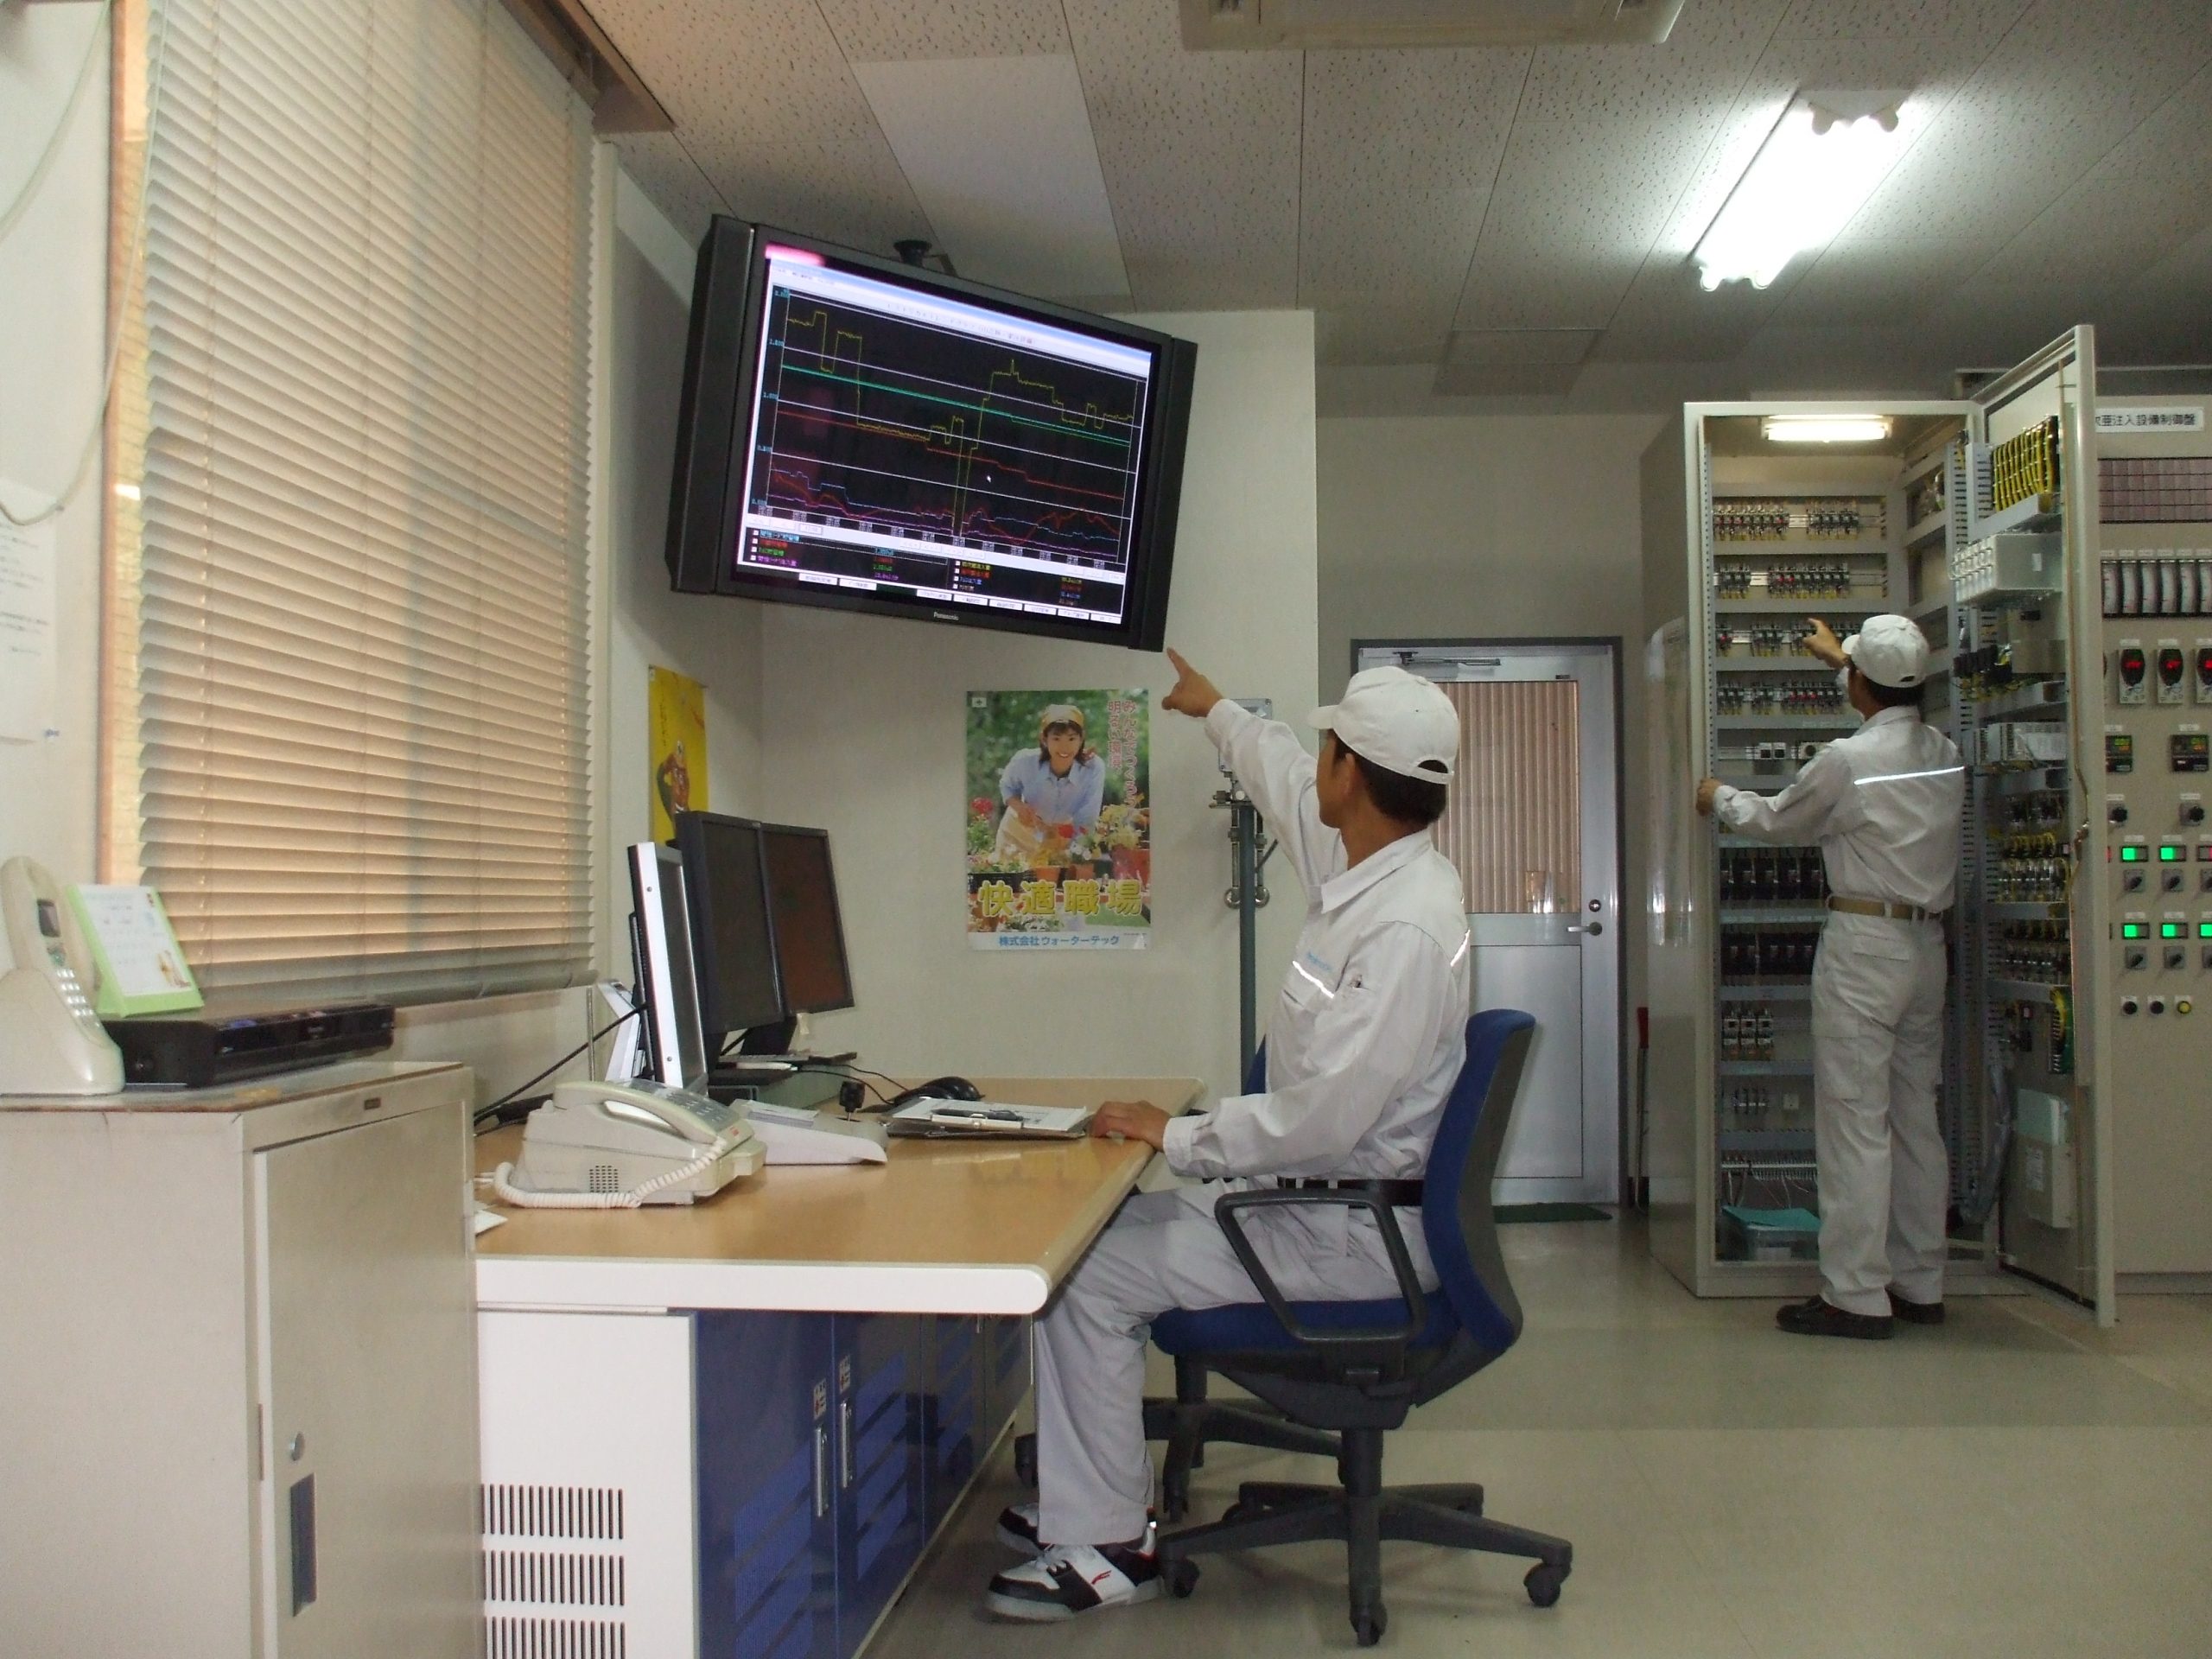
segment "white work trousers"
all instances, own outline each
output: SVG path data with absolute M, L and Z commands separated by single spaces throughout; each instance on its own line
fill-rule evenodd
M 1249 1183 L 1215 1182 L 1130 1197 L 1034 1327 L 1040 1537 L 1049 1543 L 1122 1543 L 1144 1535 L 1154 1471 L 1141 1425 L 1146 1351 L 1151 1319 L 1165 1311 L 1257 1302 L 1261 1298 L 1212 1214 L 1217 1198 Z M 1358 1300 L 1395 1296 L 1396 1282 L 1375 1222 L 1335 1205 L 1243 1217 L 1256 1253 L 1288 1300 Z M 1425 1291 L 1437 1285 L 1414 1209 L 1400 1209 L 1398 1217 L 1415 1271 Z
M 1936 1106 L 1942 1054 L 1946 961 L 1942 925 L 1832 912 L 1822 931 L 1812 981 L 1815 1145 L 1821 1211 L 1820 1256 L 1827 1300 L 1843 1310 L 1868 1316 L 1889 1313 L 1888 1289 L 1916 1303 L 1942 1300 L 1948 1186 L 1948 1159 Z

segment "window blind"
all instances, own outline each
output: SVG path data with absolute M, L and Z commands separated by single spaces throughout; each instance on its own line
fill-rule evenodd
M 158 888 L 204 988 L 313 998 L 366 993 L 412 1002 L 580 982 L 590 965 L 587 620 L 592 178 L 588 111 L 496 0 L 149 0 L 150 122 L 143 274 L 133 288 L 143 337 L 139 527 L 111 659 L 132 676 L 111 721 L 111 804 L 136 822 L 109 827 L 110 873 Z

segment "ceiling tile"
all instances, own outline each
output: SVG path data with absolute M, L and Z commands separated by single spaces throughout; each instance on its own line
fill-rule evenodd
M 1176 9 L 1163 0 L 1067 0 L 1065 10 L 1136 305 L 1147 309 L 1287 307 L 1296 303 L 1300 79 L 1300 54 L 1186 52 L 1181 48 Z
M 1324 353 L 1360 352 L 1326 361 L 1435 360 L 1435 351 L 1448 331 L 1529 60 L 1529 51 L 1318 51 L 1306 54 L 1300 208 L 1299 301 L 1329 320 L 1321 331 Z
M 1455 319 L 1457 327 L 1605 326 L 1761 55 L 1783 10 L 1782 0 L 1702 0 L 1687 10 L 1663 46 L 1538 48 Z
M 730 210 L 690 156 L 677 135 L 671 132 L 642 132 L 612 136 L 622 166 L 636 184 L 695 245 L 703 238 L 711 216 Z
M 1584 360 L 1599 335 L 1597 330 L 1537 328 L 1509 330 L 1465 330 L 1453 333 L 1447 344 L 1442 364 L 1448 369 L 1470 368 L 1489 365 L 1576 365 Z
M 1580 364 L 1514 363 L 1484 363 L 1454 364 L 1449 361 L 1439 366 L 1432 387 L 1437 396 L 1563 396 L 1571 391 L 1581 371 Z
M 1071 49 L 1060 0 L 817 0 L 845 57 L 855 62 L 1063 54 Z
M 1992 40 L 2015 24 L 2034 0 L 1796 0 L 1777 32 L 1777 39 L 1891 39 L 1902 41 L 1955 39 Z
M 2045 0 L 2000 43 L 1998 49 L 1777 310 L 1794 326 L 1872 321 L 1864 274 L 1878 260 L 1890 273 L 1883 299 L 1910 315 L 1938 303 L 2185 84 L 2212 54 L 2202 0 L 2132 0 L 2128 5 L 2077 5 L 2068 0 Z
M 1015 57 L 913 60 L 856 64 L 853 68 L 910 184 L 938 232 L 938 239 L 963 276 L 1020 291 L 1056 297 L 1077 294 L 1116 294 L 1126 300 L 1128 280 L 1073 56 L 1034 54 Z
M 594 14 L 674 118 L 681 141 L 734 213 L 881 252 L 899 238 L 931 232 L 819 9 L 781 0 L 594 0 Z

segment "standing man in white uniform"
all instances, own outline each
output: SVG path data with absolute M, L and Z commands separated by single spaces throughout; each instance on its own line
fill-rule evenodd
M 1798 1334 L 1886 1339 L 1897 1317 L 1924 1325 L 1942 1322 L 1948 1185 L 1947 1154 L 1936 1112 L 1947 969 L 1942 917 L 1954 902 L 1964 783 L 1959 749 L 1919 716 L 1929 651 L 1921 630 L 1905 616 L 1876 615 L 1842 643 L 1816 619 L 1804 648 L 1833 667 L 1864 724 L 1855 734 L 1827 745 L 1780 794 L 1767 798 L 1706 779 L 1698 787 L 1697 807 L 1730 830 L 1770 842 L 1819 843 L 1831 897 L 1812 978 L 1815 1149 L 1821 1222 L 1819 1243 L 1824 1294 L 1780 1310 L 1780 1328 Z
M 1205 1184 L 1130 1198 L 1039 1322 L 1035 1332 L 1039 1503 L 1006 1510 L 998 1535 L 1032 1558 L 991 1580 L 986 1603 L 1001 1617 L 1046 1621 L 1150 1598 L 1162 1588 L 1147 1520 L 1154 1471 L 1142 1427 L 1144 1360 L 1151 1319 L 1165 1311 L 1256 1301 L 1258 1293 L 1212 1215 L 1215 1201 L 1234 1185 L 1384 1185 L 1422 1286 L 1437 1283 L 1419 1223 L 1420 1185 L 1440 1110 L 1462 1065 L 1470 999 L 1469 939 L 1460 877 L 1431 839 L 1459 753 L 1457 713 L 1435 684 L 1392 667 L 1354 676 L 1341 702 L 1311 716 L 1325 736 L 1318 765 L 1287 727 L 1249 715 L 1171 652 L 1179 677 L 1164 706 L 1198 718 L 1274 833 L 1307 891 L 1307 916 L 1267 1033 L 1267 1092 L 1221 1099 L 1206 1111 L 1173 1119 L 1148 1103 L 1110 1103 L 1096 1116 L 1091 1133 L 1141 1140 L 1162 1151 L 1173 1170 Z M 1291 1300 L 1368 1300 L 1397 1294 L 1375 1217 L 1333 1204 L 1260 1211 L 1247 1219 L 1248 1236 L 1271 1274 Z

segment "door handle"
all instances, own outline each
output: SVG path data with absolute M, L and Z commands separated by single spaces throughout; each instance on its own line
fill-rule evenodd
M 827 1514 L 827 1429 L 818 1422 L 814 1428 L 813 1482 L 814 1515 L 817 1520 Z
M 1604 929 L 1604 924 L 1594 921 L 1587 925 L 1586 931 L 1588 935 L 1593 937 L 1602 935 Z
M 854 1413 L 849 1398 L 839 1402 L 839 1441 L 840 1490 L 849 1489 L 853 1482 L 855 1469 L 855 1455 L 853 1444 Z

